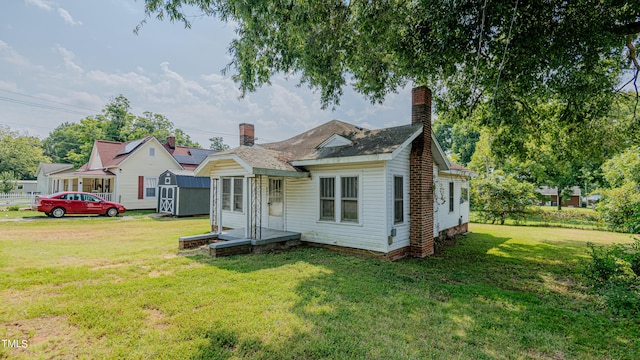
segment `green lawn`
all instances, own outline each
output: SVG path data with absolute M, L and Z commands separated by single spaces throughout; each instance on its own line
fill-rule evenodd
M 177 236 L 207 232 L 208 219 L 153 219 L 141 216 L 130 218 L 79 218 L 0 222 L 0 339 L 28 339 L 28 348 L 15 349 L 0 348 L 0 356 L 16 358 L 113 358 L 220 359 L 239 358 L 262 359 L 414 359 L 418 358 L 469 359 L 634 359 L 640 358 L 640 319 L 616 318 L 595 295 L 581 285 L 579 274 L 580 261 L 586 257 L 586 241 L 602 244 L 631 241 L 629 235 L 569 229 L 499 226 L 472 224 L 472 234 L 462 238 L 442 254 L 422 260 L 405 260 L 393 263 L 332 253 L 320 249 L 302 248 L 280 253 L 213 259 L 196 251 L 178 252 Z

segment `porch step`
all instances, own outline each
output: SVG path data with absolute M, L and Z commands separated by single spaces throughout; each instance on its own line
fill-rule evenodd
M 216 242 L 209 245 L 209 254 L 213 257 L 217 257 L 251 253 L 252 250 L 251 241 L 247 239 L 238 239 L 234 240 L 221 241 Z
M 186 249 L 193 248 L 208 244 L 213 241 L 218 239 L 218 235 L 214 233 L 205 234 L 189 236 L 179 237 L 179 249 Z

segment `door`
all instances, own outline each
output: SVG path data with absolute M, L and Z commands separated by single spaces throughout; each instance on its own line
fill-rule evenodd
M 176 188 L 172 186 L 170 187 L 164 186 L 160 186 L 160 200 L 159 213 L 167 213 L 174 214 L 175 200 L 175 192 Z
M 83 201 L 86 213 L 93 214 L 101 214 L 105 213 L 107 209 L 103 209 L 103 204 L 101 200 L 94 196 L 87 194 L 82 194 Z
M 283 217 L 284 209 L 283 182 L 282 178 L 269 178 L 268 205 L 268 228 L 278 230 L 284 230 L 284 225 Z

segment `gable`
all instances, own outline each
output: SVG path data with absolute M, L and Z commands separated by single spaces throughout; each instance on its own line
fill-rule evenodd
M 94 145 L 91 153 L 90 158 L 87 164 L 87 168 L 90 170 L 103 168 L 103 166 L 99 151 L 98 143 L 94 141 Z
M 140 144 L 127 155 L 128 156 L 116 165 L 122 168 L 126 167 L 135 168 L 139 166 L 147 166 L 151 164 L 155 165 L 158 164 L 163 164 L 165 170 L 168 169 L 182 169 L 182 167 L 176 160 L 155 137 L 151 137 L 147 141 L 140 145 Z
M 334 134 L 318 146 L 320 148 L 327 147 L 325 148 L 331 147 L 335 147 L 348 145 L 352 145 L 353 143 L 352 141 L 338 134 Z

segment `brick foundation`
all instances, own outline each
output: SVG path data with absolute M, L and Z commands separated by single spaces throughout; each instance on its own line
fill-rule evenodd
M 385 254 L 381 252 L 347 247 L 335 245 L 323 244 L 308 242 L 303 242 L 303 244 L 310 247 L 319 248 L 325 249 L 330 251 L 342 254 L 360 256 L 365 257 L 376 258 L 387 261 L 394 261 L 409 256 L 409 247 L 400 248 Z
M 251 253 L 251 244 L 242 245 L 229 247 L 219 248 L 210 248 L 209 252 L 210 256 L 215 257 L 230 256 L 232 255 L 247 254 Z

